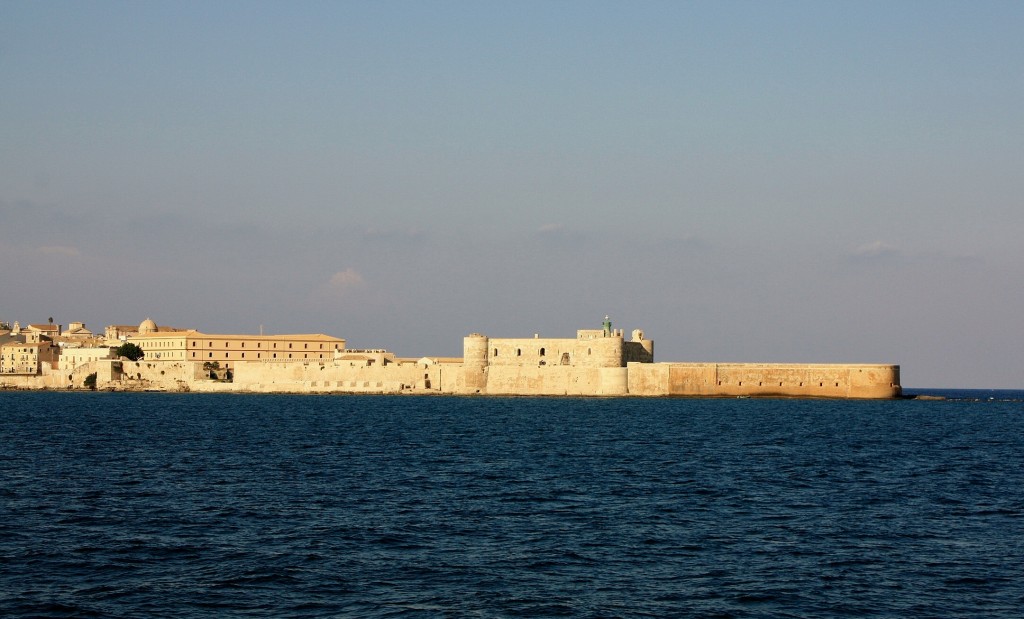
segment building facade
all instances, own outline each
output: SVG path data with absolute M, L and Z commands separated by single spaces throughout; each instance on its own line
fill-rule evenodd
M 59 357 L 59 350 L 48 341 L 36 341 L 32 342 L 10 342 L 0 345 L 0 374 L 38 375 L 42 373 L 44 364 L 50 368 L 56 367 Z
M 166 333 L 154 332 L 129 336 L 128 341 L 137 345 L 143 350 L 147 361 L 166 361 L 214 363 L 223 368 L 230 368 L 239 363 L 262 361 L 293 361 L 328 360 L 333 359 L 336 351 L 343 351 L 346 343 L 344 339 L 321 334 L 257 335 L 231 334 L 209 334 L 197 331 L 183 331 Z

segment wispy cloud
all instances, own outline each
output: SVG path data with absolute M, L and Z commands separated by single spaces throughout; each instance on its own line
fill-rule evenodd
M 350 267 L 343 271 L 339 271 L 332 276 L 327 284 L 327 288 L 336 294 L 342 294 L 353 289 L 361 286 L 365 283 L 361 274 Z
M 707 250 L 712 248 L 711 242 L 707 239 L 692 233 L 665 237 L 656 241 L 658 246 L 665 249 L 679 249 L 702 250 Z
M 399 229 L 371 227 L 365 230 L 362 235 L 364 239 L 373 240 L 391 240 L 395 239 L 402 240 L 417 240 L 423 237 L 424 233 L 419 228 Z
M 858 247 L 851 252 L 850 257 L 855 260 L 885 260 L 896 259 L 903 256 L 903 252 L 898 248 L 879 240 L 864 244 Z
M 46 255 L 73 257 L 80 257 L 81 253 L 79 249 L 75 247 L 65 246 L 41 246 L 35 249 L 39 253 Z
M 357 271 L 348 266 L 345 270 L 337 272 L 320 285 L 316 286 L 309 294 L 307 301 L 311 307 L 323 308 L 324 304 L 335 305 L 349 304 L 352 300 L 357 298 L 361 302 L 366 300 L 367 280 Z
M 314 307 L 319 307 L 325 304 L 341 304 L 352 300 L 358 292 L 366 287 L 366 279 L 353 267 L 348 267 L 343 270 L 336 272 L 311 292 L 307 301 Z
M 585 234 L 579 230 L 572 228 L 560 223 L 548 223 L 539 227 L 537 231 L 537 237 L 544 242 L 571 243 L 577 243 L 585 240 Z

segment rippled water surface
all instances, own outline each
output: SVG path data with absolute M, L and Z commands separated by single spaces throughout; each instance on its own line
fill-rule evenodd
M 588 399 L 16 393 L 0 393 L 0 616 L 83 617 L 557 616 L 641 616 L 796 617 L 819 616 L 1021 617 L 1024 612 L 1024 405 L 1018 393 L 934 401 L 855 402 L 795 400 Z

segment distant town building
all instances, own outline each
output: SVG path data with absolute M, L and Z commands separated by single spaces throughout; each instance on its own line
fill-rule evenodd
M 61 326 L 53 323 L 47 323 L 45 324 L 30 324 L 23 330 L 29 333 L 35 333 L 48 338 L 52 341 L 59 337 L 61 330 Z
M 20 342 L 14 341 L 0 345 L 0 374 L 14 374 L 37 375 L 42 373 L 44 364 L 50 368 L 56 367 L 59 356 L 59 349 L 48 341 L 32 341 Z
M 64 339 L 86 339 L 93 338 L 94 336 L 93 332 L 85 328 L 85 323 L 81 322 L 70 322 L 68 329 L 60 333 L 60 337 Z
M 167 333 L 189 331 L 185 329 L 170 327 L 158 327 L 152 319 L 147 317 L 143 322 L 138 325 L 110 325 L 105 328 L 104 336 L 107 344 L 113 346 L 117 346 L 126 341 L 131 337 L 141 335 L 148 335 L 160 332 Z
M 221 367 L 229 368 L 238 363 L 257 361 L 283 361 L 328 360 L 333 359 L 336 351 L 343 351 L 347 342 L 343 339 L 320 334 L 259 335 L 239 334 L 209 334 L 194 330 L 180 331 L 162 331 L 152 320 L 148 319 L 139 326 L 136 334 L 127 336 L 126 340 L 137 345 L 145 352 L 146 361 L 166 361 L 215 362 Z
M 71 372 L 80 366 L 86 365 L 99 360 L 113 359 L 113 348 L 105 346 L 101 347 L 85 347 L 65 346 L 60 349 L 59 368 L 62 372 Z

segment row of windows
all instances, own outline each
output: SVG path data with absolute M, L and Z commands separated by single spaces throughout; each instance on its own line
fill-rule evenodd
M 243 352 L 239 355 L 241 359 L 245 359 L 247 354 Z M 208 352 L 208 358 L 212 358 L 215 356 L 213 352 Z M 230 353 L 226 352 L 224 354 L 224 358 L 229 358 Z M 277 359 L 277 353 L 273 353 L 271 358 Z M 261 353 L 257 353 L 256 359 L 261 359 Z M 197 353 L 193 351 L 192 356 L 193 358 L 197 357 Z M 309 358 L 308 354 L 304 353 L 303 356 L 304 359 Z M 288 359 L 293 358 L 292 353 L 288 353 Z M 317 358 L 323 359 L 323 354 L 319 354 Z
M 142 342 L 143 348 L 176 348 L 183 345 L 176 341 L 155 341 L 151 342 Z M 191 343 L 191 348 L 199 348 L 199 343 L 195 339 Z M 214 348 L 214 341 L 208 341 L 208 348 Z M 239 342 L 239 348 L 246 348 L 246 342 Z M 303 343 L 303 350 L 309 350 L 309 343 Z M 320 343 L 317 350 L 324 350 L 324 343 Z M 230 342 L 225 340 L 224 347 L 227 348 L 230 346 Z M 294 343 L 288 343 L 288 349 L 293 349 Z M 278 347 L 275 341 L 270 348 L 275 349 Z M 262 348 L 262 342 L 257 342 L 257 348 Z
M 208 341 L 208 348 L 212 348 L 214 345 L 214 341 Z M 198 341 L 192 341 L 192 347 L 194 348 L 198 346 Z M 305 349 L 309 349 L 309 344 L 304 342 L 303 347 Z M 244 341 L 240 343 L 240 348 L 245 348 L 245 343 Z M 262 348 L 262 343 L 257 341 L 257 348 Z M 272 348 L 277 349 L 277 342 L 272 343 Z M 321 343 L 319 346 L 319 350 L 323 350 L 325 345 Z M 229 342 L 225 341 L 224 344 L 225 348 L 229 347 Z M 288 343 L 288 348 L 291 349 L 293 348 L 293 343 Z
M 542 347 L 539 350 L 539 356 L 546 356 L 546 348 Z M 494 347 L 493 352 L 493 356 L 495 357 L 499 356 L 499 349 Z M 522 356 L 522 349 L 517 347 L 516 352 L 516 356 Z
M 542 347 L 539 350 L 539 356 L 546 356 L 546 348 Z M 517 347 L 515 355 L 518 357 L 522 356 L 522 349 Z M 493 356 L 495 357 L 499 356 L 499 349 L 494 347 L 493 352 Z M 587 355 L 592 355 L 592 349 L 588 348 L 587 351 Z

